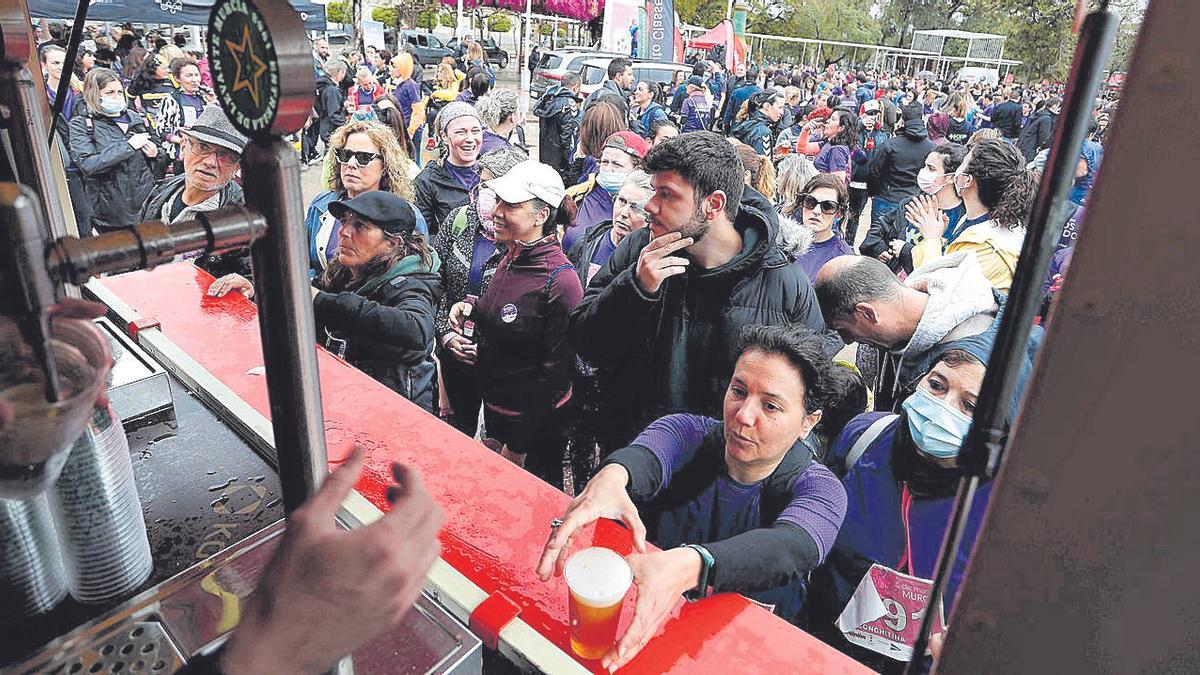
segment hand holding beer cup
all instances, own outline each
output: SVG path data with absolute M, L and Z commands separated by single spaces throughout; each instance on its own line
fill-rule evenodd
M 646 529 L 626 489 L 629 478 L 627 470 L 620 465 L 609 465 L 597 473 L 588 483 L 584 490 L 571 502 L 562 518 L 561 525 L 552 529 L 537 568 L 537 574 L 542 581 L 548 581 L 552 575 L 561 575 L 575 534 L 583 527 L 601 518 L 607 518 L 623 522 L 632 532 L 634 549 L 643 554 L 646 550 Z

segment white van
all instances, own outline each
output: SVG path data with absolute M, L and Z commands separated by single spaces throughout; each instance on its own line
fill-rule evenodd
M 985 67 L 972 67 L 968 66 L 960 69 L 957 75 L 957 79 L 964 82 L 972 84 L 980 83 L 991 85 L 996 85 L 999 81 L 999 74 L 997 69 Z

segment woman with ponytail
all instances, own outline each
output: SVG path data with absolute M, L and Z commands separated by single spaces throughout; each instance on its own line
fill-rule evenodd
M 954 175 L 953 188 L 965 204 L 965 213 L 960 223 L 950 224 L 937 207 L 930 208 L 925 201 L 910 203 L 906 217 L 920 232 L 921 239 L 912 249 L 914 265 L 918 267 L 935 258 L 964 251 L 973 253 L 994 288 L 1003 292 L 1009 289 L 1026 230 L 1025 226 L 1037 188 L 1037 173 L 1025 168 L 1025 159 L 1015 145 L 999 140 L 989 140 L 979 144 L 970 151 Z M 950 243 L 946 241 L 946 231 L 958 233 Z

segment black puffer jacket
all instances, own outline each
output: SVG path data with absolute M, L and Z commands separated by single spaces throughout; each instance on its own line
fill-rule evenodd
M 756 111 L 746 119 L 734 125 L 730 135 L 734 138 L 754 149 L 757 154 L 764 155 L 769 155 L 773 147 L 774 134 L 771 121 L 760 111 Z
M 69 148 L 71 159 L 82 175 L 86 194 L 92 211 L 92 227 L 98 232 L 131 226 L 139 222 L 139 213 L 157 178 L 164 171 L 169 158 L 165 148 L 141 115 L 131 110 L 129 114 L 130 122 L 128 130 L 122 130 L 113 118 L 86 110 L 70 121 Z M 130 146 L 126 140 L 138 133 L 150 133 L 152 141 L 159 144 L 157 156 L 152 159 Z
M 804 324 L 819 332 L 826 328 L 812 286 L 801 267 L 793 264 L 776 244 L 779 228 L 777 215 L 768 199 L 747 187 L 734 225 L 743 237 L 743 250 L 725 265 L 709 271 L 693 265 L 687 273 L 666 279 L 656 294 L 646 295 L 636 283 L 636 261 L 651 236 L 647 227 L 628 235 L 587 287 L 582 303 L 572 312 L 571 331 L 579 355 L 600 368 L 604 413 L 612 436 L 602 443 L 618 446 L 628 443 L 650 420 L 680 411 L 720 418 L 724 394 L 736 359 L 736 343 L 741 327 L 752 324 Z M 831 355 L 842 343 L 834 337 L 830 342 Z
M 141 222 L 160 219 L 170 223 L 193 219 L 196 211 L 205 211 L 213 209 L 196 207 L 186 208 L 173 221 L 167 221 L 163 213 L 164 206 L 183 188 L 186 176 L 180 175 L 162 181 L 154 187 L 143 205 L 138 217 Z M 252 279 L 252 267 L 248 248 L 221 254 L 204 255 L 196 258 L 195 264 L 215 277 L 219 278 L 228 274 L 238 274 L 248 279 Z M 244 198 L 242 188 L 232 179 L 219 193 L 214 208 L 243 204 Z
M 547 90 L 534 107 L 533 113 L 539 119 L 539 161 L 554 168 L 561 174 L 565 174 L 570 164 L 580 120 L 574 96 L 571 92 L 560 85 L 555 85 Z
M 904 208 L 914 197 L 906 197 L 897 208 L 879 218 L 873 219 L 869 229 L 859 249 L 860 253 L 865 256 L 876 258 L 889 249 L 890 242 L 897 240 L 905 240 L 905 230 L 906 218 Z M 910 274 L 913 270 L 912 251 L 914 243 L 906 241 L 898 257 L 894 257 L 886 264 L 894 272 L 904 271 Z
M 415 197 L 414 204 L 424 217 L 431 235 L 436 235 L 450 213 L 469 202 L 470 198 L 469 194 L 462 184 L 451 175 L 444 165 L 447 159 L 429 161 L 415 179 L 414 184 Z
M 413 254 L 397 262 L 387 271 L 370 277 L 354 288 L 334 293 L 322 291 L 313 299 L 313 305 L 318 341 L 368 375 L 428 411 L 433 412 L 434 399 L 435 367 L 432 359 L 434 310 L 441 298 L 440 263 L 433 252 L 431 264 L 425 265 Z
M 890 202 L 898 202 L 919 192 L 916 180 L 917 175 L 923 166 L 927 156 L 935 146 L 928 136 L 924 120 L 919 117 L 905 120 L 903 131 L 884 142 L 870 162 L 869 167 L 869 183 L 873 186 L 878 186 L 877 197 Z
M 1044 108 L 1033 113 L 1027 123 L 1021 128 L 1016 145 L 1024 156 L 1027 163 L 1032 162 L 1040 150 L 1049 147 L 1053 134 L 1056 117 L 1051 111 Z

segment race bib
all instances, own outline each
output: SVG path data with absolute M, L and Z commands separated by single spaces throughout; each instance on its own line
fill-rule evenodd
M 903 574 L 885 566 L 874 564 L 863 578 L 837 621 L 837 625 L 849 642 L 897 660 L 907 662 L 911 660 L 913 647 L 932 593 L 932 581 Z M 939 601 L 932 632 L 936 634 L 945 630 L 942 606 Z

